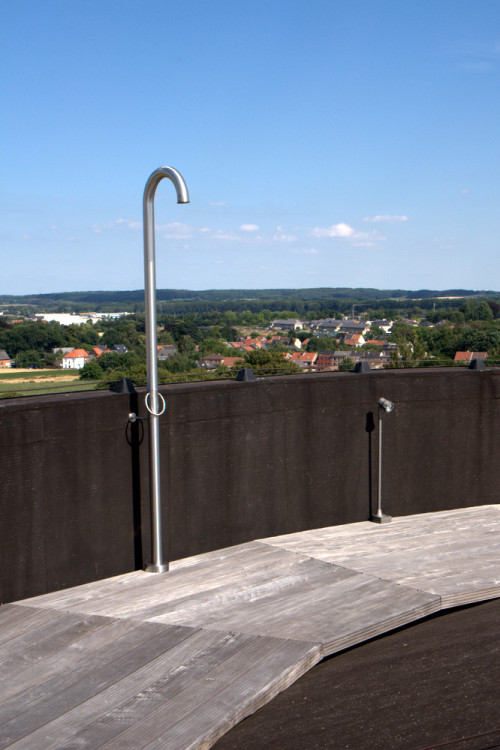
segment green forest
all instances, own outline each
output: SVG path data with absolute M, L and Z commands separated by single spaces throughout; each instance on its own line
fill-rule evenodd
M 396 309 L 408 309 L 413 304 L 429 310 L 435 301 L 446 299 L 455 301 L 468 297 L 485 299 L 500 298 L 500 292 L 459 289 L 437 290 L 382 290 L 371 288 L 324 288 L 284 289 L 206 290 L 201 291 L 166 289 L 157 289 L 158 309 L 173 314 L 210 311 L 242 310 L 258 311 L 267 308 L 273 311 L 290 310 L 298 313 L 321 312 L 327 310 L 340 312 L 348 309 L 355 303 L 361 312 L 377 302 L 389 305 Z M 17 296 L 0 294 L 0 307 L 7 306 L 12 310 L 34 312 L 76 312 L 81 311 L 112 312 L 120 311 L 135 312 L 144 311 L 144 290 L 127 291 L 98 291 L 37 294 Z

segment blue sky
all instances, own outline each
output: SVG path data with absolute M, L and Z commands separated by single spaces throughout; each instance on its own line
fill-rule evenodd
M 496 0 L 325 0 L 191 0 L 183 3 L 161 0 L 0 0 L 1 271 L 0 292 L 15 294 L 78 290 L 143 288 L 142 193 L 149 174 L 159 165 L 172 165 L 183 174 L 192 197 L 190 205 L 176 205 L 173 185 L 163 180 L 156 194 L 157 287 L 190 289 L 346 286 L 393 288 L 449 288 L 500 289 L 500 3 Z

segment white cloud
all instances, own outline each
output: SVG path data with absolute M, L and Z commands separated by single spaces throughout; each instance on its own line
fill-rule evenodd
M 377 243 L 386 239 L 378 230 L 373 230 L 369 232 L 359 231 L 345 223 L 340 223 L 326 228 L 320 227 L 316 227 L 309 231 L 309 236 L 320 238 L 335 238 L 346 239 L 352 246 L 359 247 L 372 247 Z
M 240 230 L 247 232 L 254 232 L 259 231 L 259 226 L 255 224 L 244 224 L 240 226 Z
M 310 235 L 318 238 L 335 237 L 344 237 L 342 238 L 351 237 L 355 233 L 355 229 L 344 223 L 340 223 L 326 228 L 318 227 L 313 228 L 310 232 Z
M 375 215 L 377 216 L 363 218 L 363 221 L 367 222 L 376 223 L 382 223 L 382 222 L 394 224 L 401 223 L 408 221 L 408 217 L 403 215 L 402 216 L 394 215 Z
M 464 195 L 469 193 L 471 191 L 468 189 L 462 189 L 461 191 L 460 189 L 460 194 Z
M 218 229 L 213 235 L 212 235 L 214 239 L 220 240 L 241 241 L 241 237 L 233 233 Z
M 139 229 L 142 225 L 141 222 L 127 219 L 119 218 L 121 219 L 116 220 L 115 224 L 118 225 L 125 225 L 127 228 L 135 230 Z
M 162 232 L 165 239 L 187 239 L 192 237 L 194 232 L 193 228 L 189 225 L 178 222 L 171 222 L 163 225 L 157 225 L 157 230 Z
M 280 242 L 293 242 L 297 240 L 297 238 L 295 235 L 286 233 L 281 227 L 277 227 L 277 231 L 273 237 L 274 240 Z
M 372 247 L 381 242 L 386 240 L 386 237 L 377 230 L 373 230 L 369 232 L 356 232 L 356 233 L 353 239 L 353 245 L 360 247 Z
M 213 201 L 215 202 L 210 202 L 210 204 L 209 205 L 213 207 L 222 207 L 226 205 L 226 201 L 218 201 L 220 202 Z

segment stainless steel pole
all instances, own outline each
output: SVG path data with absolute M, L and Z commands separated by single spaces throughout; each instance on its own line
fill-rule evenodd
M 180 173 L 172 167 L 165 166 L 157 169 L 150 176 L 145 186 L 143 202 L 144 253 L 145 275 L 146 348 L 147 352 L 147 383 L 146 406 L 149 412 L 149 465 L 152 539 L 152 562 L 144 566 L 147 572 L 161 573 L 169 570 L 168 557 L 164 561 L 161 516 L 162 511 L 160 482 L 159 417 L 163 413 L 165 405 L 158 388 L 156 297 L 156 271 L 154 217 L 154 198 L 157 186 L 164 177 L 171 180 L 176 190 L 178 203 L 189 203 L 189 196 L 186 184 Z M 163 403 L 163 410 L 160 411 L 160 398 Z
M 383 447 L 383 438 L 382 415 L 384 411 L 390 412 L 394 407 L 394 405 L 386 399 L 379 399 L 378 412 L 378 480 L 377 503 L 377 510 L 375 514 L 372 514 L 370 520 L 379 524 L 391 522 L 391 516 L 384 514 L 382 510 L 382 469 Z
M 378 407 L 379 437 L 378 466 L 378 504 L 376 516 L 380 518 L 382 517 L 382 423 L 381 406 Z

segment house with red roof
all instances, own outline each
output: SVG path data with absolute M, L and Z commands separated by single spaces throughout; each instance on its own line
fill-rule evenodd
M 318 355 L 315 363 L 316 367 L 316 371 L 326 371 L 330 370 L 337 369 L 336 363 L 334 361 L 334 351 L 324 351 L 317 354 Z M 344 352 L 345 356 L 349 356 L 349 352 Z
M 105 347 L 99 346 L 94 346 L 88 353 L 89 359 L 98 359 L 103 353 L 111 351 Z
M 275 335 L 263 343 L 267 346 L 270 346 L 278 344 L 282 344 L 287 345 L 289 341 L 288 337 L 279 336 Z
M 62 359 L 62 367 L 65 369 L 82 369 L 86 363 L 90 360 L 88 353 L 83 349 L 75 349 L 70 352 L 64 355 Z
M 217 369 L 218 366 L 222 365 L 230 368 L 238 362 L 242 362 L 244 361 L 242 357 L 231 357 L 225 356 L 218 354 L 209 354 L 202 358 L 198 362 L 198 366 L 205 369 Z
M 354 347 L 361 346 L 366 343 L 364 338 L 362 334 L 351 334 L 353 335 L 346 336 L 343 343 L 347 346 L 352 346 Z
M 354 353 L 348 350 L 339 350 L 335 351 L 324 351 L 318 354 L 315 364 L 316 371 L 333 371 L 338 370 L 338 367 L 344 359 L 349 358 L 354 362 L 358 362 L 362 355 L 359 353 Z
M 200 359 L 197 363 L 199 367 L 206 369 L 215 369 L 222 364 L 224 358 L 221 354 L 211 353 L 213 354 L 208 354 Z
M 250 346 L 244 343 L 244 341 L 234 341 L 236 342 L 231 342 L 230 341 L 229 346 L 235 349 L 238 349 L 246 351 L 253 351 L 254 349 Z
M 303 369 L 311 369 L 315 363 L 318 356 L 318 352 L 294 352 L 288 360 L 296 364 Z
M 9 356 L 6 352 L 5 350 L 0 350 L 0 368 L 10 368 L 12 364 L 11 358 Z
M 246 347 L 251 347 L 254 349 L 262 349 L 263 347 L 263 337 L 253 338 L 248 337 L 243 342 Z
M 387 340 L 369 339 L 364 342 L 367 344 L 374 345 L 379 347 L 383 347 L 387 344 Z
M 454 362 L 466 362 L 470 363 L 473 359 L 485 360 L 488 356 L 488 352 L 472 352 L 468 351 L 460 352 L 457 351 L 455 355 Z
M 227 367 L 232 367 L 238 363 L 240 363 L 244 362 L 244 358 L 240 357 L 225 357 L 227 356 L 223 357 L 222 364 Z

